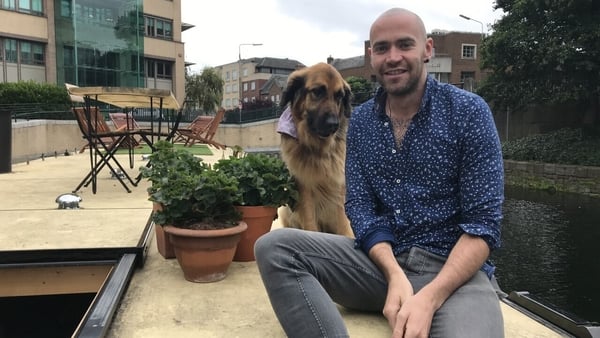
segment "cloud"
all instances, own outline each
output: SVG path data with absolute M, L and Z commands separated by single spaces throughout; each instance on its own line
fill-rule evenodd
M 240 53 L 242 58 L 259 57 L 273 57 L 294 59 L 307 65 L 326 61 L 327 57 L 347 58 L 364 54 L 364 41 L 368 39 L 370 25 L 377 16 L 388 8 L 402 6 L 404 2 L 395 0 L 256 0 L 252 1 L 240 0 L 221 0 L 208 2 L 195 0 L 182 0 L 182 21 L 196 26 L 190 30 L 183 32 L 187 62 L 193 62 L 192 71 L 196 72 L 207 66 L 212 67 L 237 61 Z M 407 8 L 420 15 L 424 21 L 428 31 L 437 28 L 441 29 L 477 32 L 482 29 L 478 23 L 462 19 L 457 15 L 462 14 L 475 18 L 485 23 L 491 23 L 500 15 L 493 12 L 492 4 L 494 0 L 430 0 L 417 2 L 405 2 Z M 262 46 L 239 46 L 246 43 L 262 43 Z

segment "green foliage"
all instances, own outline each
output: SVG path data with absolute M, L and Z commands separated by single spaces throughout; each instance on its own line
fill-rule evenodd
M 150 155 L 151 166 L 140 168 L 143 177 L 149 180 L 153 184 L 149 189 L 151 201 L 161 204 L 163 209 L 153 214 L 153 220 L 160 225 L 170 224 L 178 227 L 191 228 L 198 223 L 206 223 L 218 228 L 234 226 L 241 219 L 241 215 L 235 208 L 241 201 L 242 196 L 238 188 L 238 180 L 212 168 L 183 149 L 175 149 L 171 143 L 163 140 L 156 143 L 157 150 Z
M 213 112 L 221 104 L 223 97 L 223 91 L 224 81 L 215 69 L 210 67 L 205 67 L 201 74 L 186 74 L 186 83 L 185 87 L 186 95 L 186 100 L 190 100 L 196 106 L 200 108 L 207 113 Z
M 222 172 L 231 177 L 237 178 L 238 182 L 238 187 L 242 195 L 242 200 L 241 205 L 250 206 L 266 206 L 277 207 L 288 204 L 293 207 L 298 197 L 298 192 L 295 183 L 288 170 L 285 164 L 280 158 L 263 154 L 248 154 L 242 157 L 232 156 L 227 159 L 221 159 L 214 166 L 215 169 Z
M 373 86 L 371 82 L 361 77 L 353 76 L 349 76 L 346 80 L 350 86 L 353 94 L 353 104 L 359 104 L 363 103 L 372 97 L 373 91 Z
M 576 129 L 564 128 L 551 133 L 531 135 L 523 138 L 502 143 L 503 158 L 507 159 L 521 161 L 536 161 L 548 163 L 566 164 L 590 166 L 600 166 L 600 138 L 596 132 L 587 132 L 581 129 Z
M 494 33 L 484 40 L 481 52 L 482 58 L 482 67 L 494 72 L 479 86 L 478 93 L 498 109 L 509 107 L 518 110 L 529 104 L 542 103 L 546 104 L 572 102 L 597 102 L 600 91 L 600 46 L 600 26 L 597 21 L 600 16 L 600 7 L 591 0 L 545 0 L 498 0 L 495 8 L 503 10 L 507 14 L 493 25 Z
M 34 104 L 39 103 L 41 108 L 45 110 L 64 110 L 69 108 L 70 104 L 70 98 L 65 87 L 49 84 L 39 83 L 32 81 L 23 81 L 12 83 L 0 83 L 0 102 L 3 104 Z

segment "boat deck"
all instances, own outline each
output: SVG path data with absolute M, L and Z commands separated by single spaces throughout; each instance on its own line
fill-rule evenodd
M 85 153 L 39 159 L 28 163 L 13 164 L 11 173 L 0 174 L 0 267 L 0 296 L 42 292 L 61 293 L 60 287 L 49 287 L 48 277 L 17 279 L 6 275 L 17 268 L 35 265 L 36 258 L 47 264 L 53 260 L 68 259 L 72 261 L 79 251 L 86 253 L 79 259 L 75 257 L 79 265 L 90 260 L 90 248 L 93 256 L 113 251 L 119 255 L 135 253 L 136 266 L 112 299 L 117 301 L 112 308 L 106 304 L 97 304 L 85 317 L 79 328 L 80 336 L 93 336 L 120 337 L 284 337 L 283 333 L 271 308 L 254 262 L 232 263 L 226 278 L 216 283 L 198 284 L 185 281 L 176 260 L 167 260 L 158 254 L 153 237 L 145 236 L 153 233 L 149 219 L 152 204 L 147 200 L 147 182 L 143 181 L 128 194 L 106 167 L 99 175 L 97 193 L 93 194 L 89 186 L 77 192 L 82 198 L 79 209 L 58 209 L 55 198 L 74 189 L 89 169 L 89 154 Z M 561 335 L 502 302 L 507 337 L 561 337 Z M 352 337 L 390 337 L 390 331 L 384 318 L 378 314 L 360 313 L 341 309 Z M 106 285 L 120 270 L 120 264 L 115 264 L 106 278 L 100 277 L 104 285 L 100 287 L 103 293 L 109 292 L 114 285 Z M 214 156 L 204 156 L 205 161 L 212 162 L 229 155 L 229 150 L 224 151 L 213 149 Z M 134 168 L 129 170 L 132 176 L 137 176 L 139 166 L 145 165 L 140 155 L 136 155 Z M 127 163 L 125 155 L 118 155 L 122 163 Z M 96 313 L 103 313 L 105 317 L 98 319 Z M 91 278 L 84 278 L 83 283 L 89 283 Z M 81 272 L 96 276 L 97 272 Z M 71 282 L 71 287 L 77 287 L 79 283 Z M 102 306 L 110 308 L 102 312 Z

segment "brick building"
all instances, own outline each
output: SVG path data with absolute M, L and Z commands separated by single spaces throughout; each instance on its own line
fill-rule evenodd
M 454 32 L 435 30 L 431 33 L 427 35 L 434 40 L 434 51 L 432 59 L 426 66 L 429 73 L 441 82 L 450 83 L 459 85 L 468 90 L 473 91 L 484 76 L 486 72 L 482 72 L 479 66 L 479 47 L 483 38 L 480 33 L 462 32 Z M 343 59 L 335 59 L 330 56 L 326 62 L 332 65 L 346 78 L 352 76 L 356 76 L 368 79 L 374 83 L 376 80 L 375 74 L 372 70 L 370 64 L 370 57 L 368 51 L 370 41 L 366 40 L 364 44 L 364 55 Z

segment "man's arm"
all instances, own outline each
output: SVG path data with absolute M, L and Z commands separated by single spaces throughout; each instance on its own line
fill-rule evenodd
M 369 257 L 378 267 L 385 277 L 388 283 L 388 291 L 384 307 L 383 312 L 391 328 L 395 328 L 397 315 L 403 303 L 409 299 L 413 294 L 413 290 L 412 286 L 404 272 L 398 263 L 393 253 L 392 248 L 389 242 L 381 242 L 374 245 L 369 252 Z

